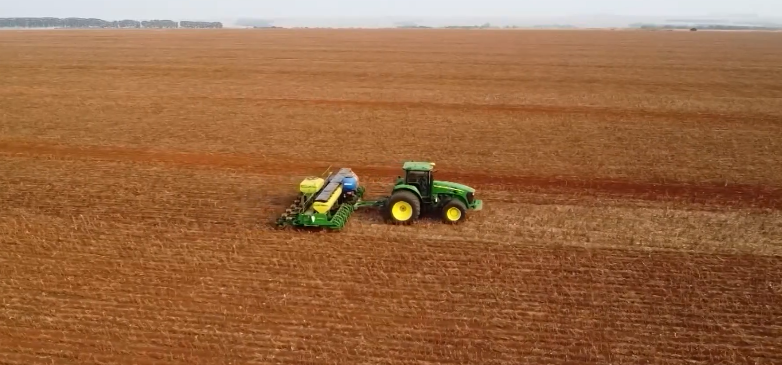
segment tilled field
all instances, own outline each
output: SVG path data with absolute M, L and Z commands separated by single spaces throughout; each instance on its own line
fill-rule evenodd
M 772 33 L 653 32 L 220 30 L 216 31 L 0 31 L 0 300 L 0 364 L 168 363 L 201 364 L 255 363 L 530 364 L 553 363 L 782 364 L 782 101 L 782 38 Z M 438 177 L 475 186 L 486 207 L 455 228 L 428 219 L 409 227 L 386 226 L 372 210 L 357 213 L 340 233 L 277 231 L 270 225 L 289 203 L 301 178 L 333 167 L 352 167 L 373 196 L 385 194 L 405 159 L 436 161 Z

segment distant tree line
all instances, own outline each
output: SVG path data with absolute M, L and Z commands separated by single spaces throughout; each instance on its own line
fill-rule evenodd
M 179 27 L 184 28 L 222 28 L 223 26 L 221 22 L 202 22 L 186 21 L 182 21 L 179 23 Z
M 178 27 L 178 23 L 171 20 L 152 20 L 150 21 L 142 21 L 140 28 L 144 28 L 167 29 L 176 28 Z
M 767 30 L 765 31 L 774 30 L 782 30 L 782 26 L 750 26 L 732 25 L 710 24 L 682 25 L 660 24 L 655 24 L 635 23 L 630 25 L 631 28 L 637 28 L 647 30 L 726 30 Z
M 204 22 L 186 21 L 178 22 L 170 20 L 157 20 L 143 21 L 131 20 L 109 21 L 93 18 L 61 18 L 46 17 L 42 18 L 0 18 L 0 28 L 152 28 L 156 29 L 173 28 L 223 28 L 222 22 Z

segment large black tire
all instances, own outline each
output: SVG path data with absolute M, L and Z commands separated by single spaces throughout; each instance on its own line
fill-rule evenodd
M 408 190 L 398 190 L 392 194 L 385 207 L 385 216 L 387 220 L 396 225 L 405 225 L 410 224 L 418 219 L 421 211 L 420 200 L 414 193 Z
M 441 214 L 441 218 L 444 223 L 451 224 L 457 224 L 461 222 L 465 219 L 467 209 L 465 204 L 460 200 L 455 198 L 450 200 L 442 207 Z

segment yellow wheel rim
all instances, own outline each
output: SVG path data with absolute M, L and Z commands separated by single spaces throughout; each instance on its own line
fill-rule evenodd
M 394 204 L 392 208 L 392 214 L 395 219 L 399 221 L 405 221 L 410 219 L 413 214 L 413 210 L 412 206 L 408 203 L 403 201 L 399 201 Z
M 462 214 L 461 210 L 455 207 L 451 207 L 446 211 L 446 215 L 449 220 L 452 221 L 456 221 L 460 219 Z

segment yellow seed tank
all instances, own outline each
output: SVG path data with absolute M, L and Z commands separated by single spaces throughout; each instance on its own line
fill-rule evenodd
M 318 199 L 313 203 L 312 207 L 316 212 L 321 213 L 325 213 L 329 211 L 339 198 L 342 193 L 342 183 L 332 182 L 327 187 L 324 191 L 326 194 L 329 190 L 333 189 L 331 193 L 327 199 Z M 320 198 L 320 195 L 317 197 Z
M 309 177 L 305 179 L 300 183 L 300 192 L 309 195 L 317 193 L 323 186 L 325 181 L 321 178 L 317 177 Z

